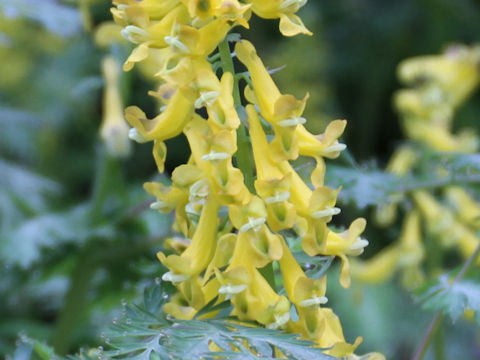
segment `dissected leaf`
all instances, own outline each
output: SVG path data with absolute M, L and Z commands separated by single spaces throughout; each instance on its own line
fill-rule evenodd
M 81 18 L 78 10 L 74 8 L 62 4 L 54 0 L 3 0 L 0 4 L 0 10 L 9 17 L 21 17 L 30 19 L 39 23 L 51 32 L 62 37 L 69 37 L 77 33 L 81 30 L 82 26 Z
M 335 188 L 341 185 L 343 190 L 339 193 L 339 198 L 345 202 L 354 202 L 358 208 L 364 208 L 370 205 L 374 205 L 391 201 L 391 197 L 398 195 L 398 187 L 400 179 L 393 175 L 374 168 L 348 168 L 340 166 L 329 165 L 327 169 L 326 180 L 327 185 Z
M 278 359 L 278 350 L 290 359 L 314 359 L 325 360 L 333 358 L 322 353 L 321 349 L 312 347 L 313 343 L 309 341 L 299 339 L 297 335 L 284 333 L 280 331 L 245 325 L 234 322 L 229 318 L 185 321 L 172 319 L 163 312 L 158 312 L 167 300 L 167 295 L 161 290 L 161 286 L 157 286 L 146 292 L 145 307 L 135 306 L 126 306 L 124 318 L 116 323 L 106 336 L 113 350 L 106 351 L 104 355 L 113 359 L 123 359 L 150 360 L 154 355 L 160 359 L 252 359 L 256 358 L 269 359 Z M 213 343 L 220 350 L 211 352 Z
M 443 275 L 432 285 L 423 291 L 419 297 L 419 301 L 423 302 L 423 308 L 450 316 L 453 321 L 455 321 L 464 314 L 466 310 L 473 310 L 475 313 L 475 319 L 480 326 L 480 279 L 475 279 L 470 278 L 458 280 L 452 283 L 449 279 L 448 275 Z
M 30 171 L 22 167 L 0 159 L 0 174 L 3 174 L 0 178 L 0 228 L 4 231 L 11 228 L 17 222 L 25 217 L 25 213 L 33 213 L 45 210 L 47 206 L 46 196 L 53 194 L 58 194 L 60 190 L 60 186 L 56 183 Z
M 91 226 L 89 222 L 89 206 L 86 204 L 58 213 L 49 213 L 24 221 L 16 228 L 3 234 L 0 246 L 0 259 L 11 264 L 17 264 L 25 268 L 29 267 L 33 263 L 40 257 L 42 248 L 50 246 L 56 246 L 62 243 L 69 242 L 83 242 L 87 239 L 93 236 L 111 237 L 113 233 L 112 227 L 107 225 L 96 227 Z

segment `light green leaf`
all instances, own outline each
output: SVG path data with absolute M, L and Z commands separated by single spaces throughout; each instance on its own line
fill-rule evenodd
M 453 321 L 455 321 L 464 314 L 466 310 L 471 310 L 475 311 L 475 319 L 480 326 L 480 282 L 478 278 L 476 280 L 469 278 L 456 281 L 451 283 L 447 275 L 442 275 L 435 284 L 427 289 L 420 295 L 419 300 L 423 302 L 423 308 L 437 312 L 439 311 L 446 315 L 450 316 Z

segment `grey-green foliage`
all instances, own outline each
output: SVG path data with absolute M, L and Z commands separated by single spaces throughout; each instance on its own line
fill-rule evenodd
M 229 317 L 218 317 L 206 320 L 179 320 L 171 318 L 161 310 L 168 297 L 160 285 L 154 285 L 145 291 L 143 305 L 124 305 L 122 320 L 114 320 L 113 327 L 102 335 L 109 349 L 104 351 L 102 346 L 93 350 L 82 350 L 78 355 L 70 355 L 65 358 L 57 356 L 50 347 L 43 343 L 21 336 L 19 345 L 11 360 L 60 360 L 101 359 L 105 360 L 116 359 L 144 360 L 163 359 L 167 360 L 206 359 L 280 359 L 281 353 L 289 359 L 296 360 L 333 360 L 334 358 L 323 353 L 321 349 L 312 347 L 314 343 L 299 339 L 298 335 L 285 333 L 278 330 L 267 329 L 250 324 L 242 325 Z M 211 352 L 211 346 L 214 342 L 221 350 Z
M 332 187 L 343 186 L 338 198 L 345 203 L 351 202 L 361 209 L 371 205 L 385 204 L 397 200 L 412 191 L 420 189 L 434 189 L 449 185 L 473 185 L 480 182 L 480 154 L 444 153 L 433 152 L 418 149 L 417 162 L 410 172 L 402 176 L 398 176 L 384 171 L 376 165 L 370 164 L 363 166 L 354 165 L 346 166 L 331 164 L 327 165 L 326 184 Z
M 30 214 L 44 211 L 47 207 L 47 201 L 46 196 L 54 194 L 58 194 L 60 190 L 60 186 L 56 183 L 25 168 L 0 158 L 0 187 L 0 233 L 7 229 L 11 229 L 18 221 L 23 219 L 26 213 Z
M 335 187 L 342 186 L 342 190 L 339 194 L 339 199 L 347 203 L 352 202 L 359 208 L 364 208 L 368 206 L 390 201 L 391 197 L 396 195 L 398 190 L 397 186 L 399 179 L 376 168 L 350 168 L 332 165 L 327 167 L 327 184 L 330 183 Z
M 19 265 L 24 268 L 28 268 L 35 262 L 39 260 L 42 248 L 58 246 L 63 243 L 68 242 L 73 242 L 81 244 L 85 243 L 90 238 L 97 237 L 112 238 L 114 234 L 114 230 L 112 226 L 107 225 L 94 227 L 90 225 L 89 212 L 90 208 L 87 203 L 56 213 L 47 213 L 25 220 L 12 230 L 4 234 L 0 250 L 0 259 L 12 265 Z
M 39 23 L 51 32 L 62 37 L 68 37 L 73 35 L 81 30 L 81 18 L 78 12 L 75 8 L 61 4 L 57 1 L 53 0 L 44 0 L 40 1 L 32 0 L 2 0 L 0 3 L 0 11 L 4 13 L 7 17 L 19 17 L 29 19 Z
M 289 359 L 334 359 L 322 353 L 321 349 L 311 347 L 313 343 L 299 339 L 297 335 L 287 334 L 280 331 L 244 325 L 235 322 L 230 318 L 217 318 L 206 320 L 195 320 L 185 321 L 173 319 L 160 310 L 169 297 L 163 290 L 161 286 L 157 285 L 146 290 L 144 306 L 126 306 L 124 310 L 125 317 L 116 323 L 106 335 L 106 340 L 114 350 L 105 351 L 104 356 L 114 359 L 132 359 L 139 360 L 162 359 L 254 359 L 258 358 L 267 359 L 276 359 L 278 355 L 273 349 L 279 350 Z M 213 343 L 223 350 L 215 352 L 209 350 Z
M 475 320 L 480 326 L 480 273 L 477 271 L 475 276 L 463 279 L 452 281 L 447 274 L 440 276 L 434 283 L 423 289 L 418 298 L 422 303 L 424 309 L 442 313 L 450 317 L 454 321 L 464 314 L 466 310 L 473 310 L 475 313 Z

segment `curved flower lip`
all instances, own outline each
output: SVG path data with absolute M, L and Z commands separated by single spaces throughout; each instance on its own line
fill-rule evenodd
M 366 220 L 362 218 L 359 218 L 352 222 L 348 230 L 341 233 L 329 232 L 324 253 L 325 254 L 338 256 L 342 261 L 340 277 L 340 283 L 343 287 L 348 288 L 351 282 L 350 277 L 350 265 L 347 256 L 357 256 L 363 253 L 364 247 L 368 245 L 368 241 L 359 237 L 366 227 Z
M 295 134 L 300 138 L 299 147 L 300 155 L 316 157 L 320 156 L 330 158 L 334 158 L 338 156 L 340 152 L 346 149 L 346 145 L 338 142 L 338 138 L 343 134 L 347 123 L 346 120 L 334 120 L 328 125 L 323 134 L 317 135 L 316 136 L 310 133 L 301 125 L 295 129 Z
M 178 89 L 175 93 L 166 110 L 152 120 L 148 120 L 144 112 L 137 107 L 133 106 L 128 107 L 125 111 L 125 119 L 137 130 L 132 132 L 132 134 L 143 141 L 152 140 L 165 140 L 180 134 L 183 130 L 186 123 L 191 120 L 194 109 L 189 92 Z
M 168 275 L 171 279 L 176 279 L 175 275 L 194 276 L 199 274 L 206 269 L 215 254 L 216 244 L 216 239 L 217 221 L 219 205 L 217 201 L 213 196 L 209 195 L 200 215 L 200 219 L 191 243 L 188 247 L 180 256 L 176 255 L 165 256 L 161 251 L 156 255 L 170 270 L 173 275 Z
M 307 0 L 285 0 L 281 1 L 275 0 L 250 0 L 248 1 L 252 6 L 252 11 L 262 18 L 271 19 L 280 18 L 280 32 L 285 36 L 294 36 L 300 34 L 313 35 L 305 26 L 299 17 L 295 14 L 300 8 L 306 4 Z

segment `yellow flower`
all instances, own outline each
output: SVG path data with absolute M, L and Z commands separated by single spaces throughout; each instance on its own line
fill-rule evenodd
M 181 282 L 182 283 L 177 284 L 178 293 L 176 293 L 168 303 L 164 305 L 163 310 L 167 313 L 179 319 L 190 320 L 194 315 L 217 295 L 220 285 L 217 280 L 212 280 L 202 286 L 200 277 L 193 277 Z
M 157 201 L 152 204 L 151 208 L 162 212 L 167 213 L 175 209 L 176 223 L 178 230 L 188 237 L 190 227 L 187 215 L 185 209 L 185 207 L 188 202 L 188 192 L 176 186 L 168 187 L 160 183 L 147 182 L 144 185 L 145 190 L 152 195 L 156 197 Z
M 397 149 L 392 157 L 389 161 L 387 168 L 387 171 L 397 175 L 404 175 L 408 173 L 412 168 L 415 164 L 418 157 L 417 151 L 409 145 L 402 145 Z
M 453 245 L 456 237 L 452 236 L 452 226 L 454 223 L 454 217 L 452 212 L 448 209 L 444 207 L 435 199 L 433 195 L 423 190 L 418 190 L 412 193 L 412 195 L 416 205 L 427 222 L 428 228 L 440 241 L 440 243 L 446 246 Z
M 171 281 L 175 283 L 183 281 L 191 277 L 199 274 L 206 269 L 214 255 L 216 246 L 217 232 L 217 222 L 219 206 L 218 202 L 214 196 L 210 195 L 207 198 L 201 214 L 200 219 L 191 243 L 185 251 L 180 256 L 176 255 L 165 256 L 161 251 L 157 255 L 160 260 L 170 271 L 165 274 L 162 278 L 167 281 Z
M 178 89 L 175 93 L 170 101 L 166 110 L 151 120 L 147 119 L 146 115 L 142 110 L 135 106 L 128 107 L 125 111 L 126 120 L 134 127 L 130 130 L 130 137 L 136 141 L 143 142 L 154 140 L 165 140 L 180 134 L 187 122 L 192 119 L 194 109 L 192 101 L 192 90 Z
M 302 239 L 302 248 L 309 256 L 315 256 L 325 251 L 326 241 L 329 231 L 326 225 L 332 218 L 332 216 L 340 213 L 340 209 L 334 206 L 336 202 L 336 198 L 339 190 L 335 190 L 325 187 L 318 187 L 311 195 L 309 201 L 308 213 L 304 214 L 308 220 L 308 228 L 307 232 Z
M 301 125 L 295 129 L 295 134 L 298 138 L 299 144 L 299 151 L 300 155 L 313 157 L 316 161 L 316 167 L 311 176 L 312 184 L 317 187 L 322 186 L 324 182 L 325 168 L 324 157 L 331 159 L 337 158 L 346 147 L 346 145 L 338 142 L 338 138 L 342 135 L 346 125 L 346 120 L 336 120 L 329 123 L 324 133 L 316 136 L 310 133 Z
M 326 287 L 326 277 L 319 279 L 311 279 L 307 277 L 291 253 L 285 241 L 282 238 L 283 254 L 279 262 L 283 277 L 284 282 L 284 286 L 290 300 L 298 307 L 302 308 L 316 306 L 327 303 L 328 299 L 325 297 Z
M 235 254 L 232 262 L 225 272 L 221 274 L 217 272 L 217 278 L 222 285 L 219 292 L 228 296 L 234 306 L 232 314 L 236 316 L 241 320 L 254 320 L 270 328 L 276 329 L 285 327 L 290 318 L 290 303 L 286 297 L 278 295 L 255 267 L 248 263 L 248 258 L 238 256 L 235 261 Z M 237 247 L 234 252 L 237 253 Z
M 295 14 L 302 6 L 306 4 L 307 0 L 248 0 L 246 1 L 252 5 L 252 11 L 260 17 L 268 19 L 273 19 L 280 18 L 280 32 L 286 36 L 294 36 L 300 34 L 313 35 L 305 26 L 299 17 Z
M 229 208 L 229 216 L 232 223 L 238 230 L 238 235 L 237 246 L 231 263 L 247 263 L 255 267 L 260 268 L 265 266 L 274 260 L 279 260 L 283 253 L 281 236 L 270 232 L 266 225 L 266 211 L 263 201 L 254 195 L 248 204 L 244 205 L 231 205 Z
M 219 131 L 213 135 L 205 119 L 198 118 L 193 120 L 184 130 L 190 145 L 194 162 L 209 178 L 212 186 L 211 191 L 214 192 L 223 204 L 238 203 L 246 203 L 250 198 L 250 194 L 244 183 L 243 175 L 238 168 L 233 167 L 231 159 L 236 150 L 236 134 L 234 131 L 224 130 Z
M 417 211 L 412 211 L 408 213 L 403 225 L 401 234 L 399 238 L 395 243 L 388 246 L 379 251 L 373 258 L 364 261 L 358 260 L 351 262 L 353 277 L 363 282 L 374 283 L 381 283 L 390 279 L 394 274 L 397 269 L 402 268 L 404 273 L 402 274 L 404 286 L 411 287 L 420 281 L 423 277 L 420 266 L 424 256 L 424 250 L 421 241 L 421 235 L 420 216 Z
M 146 44 L 150 47 L 159 48 L 169 46 L 168 37 L 172 32 L 178 22 L 184 22 L 188 21 L 188 14 L 183 6 L 177 6 L 166 14 L 161 20 L 153 22 L 150 21 L 149 15 L 140 5 L 133 5 L 123 9 L 124 13 L 124 18 L 128 23 L 122 31 L 122 34 L 126 39 L 135 44 Z M 118 21 L 116 17 L 115 19 L 117 23 L 123 21 Z
M 448 201 L 455 210 L 458 215 L 459 219 L 466 224 L 478 228 L 480 227 L 480 207 L 478 203 L 470 196 L 466 190 L 460 187 L 456 186 L 450 186 L 445 189 L 445 194 Z
M 279 125 L 279 121 L 290 120 L 297 120 L 298 124 L 303 122 L 301 116 L 305 107 L 307 97 L 301 101 L 297 100 L 291 95 L 282 95 L 273 81 L 262 61 L 258 56 L 254 47 L 251 43 L 246 40 L 242 40 L 236 43 L 235 50 L 238 58 L 248 69 L 253 86 L 254 98 L 250 100 L 259 106 L 261 115 L 269 122 L 273 125 Z
M 180 0 L 164 0 L 160 1 L 156 0 L 143 0 L 139 1 L 135 0 L 114 0 L 112 3 L 118 7 L 111 10 L 115 18 L 125 19 L 125 9 L 134 6 L 141 7 L 144 12 L 153 20 L 160 19 L 170 12 L 180 3 Z M 122 22 L 121 25 L 126 25 L 126 23 Z
M 374 283 L 372 284 L 381 283 L 389 280 L 394 274 L 398 267 L 398 263 L 401 256 L 401 250 L 397 244 L 392 244 L 382 249 L 372 258 L 364 261 L 358 260 L 351 260 L 351 272 L 353 277 L 361 282 Z
M 211 106 L 207 106 L 207 110 L 209 117 L 209 122 L 212 128 L 216 130 L 226 129 L 230 130 L 239 128 L 240 120 L 235 109 L 232 93 L 233 93 L 234 82 L 233 75 L 226 71 L 222 76 L 220 83 L 220 92 L 216 100 Z
M 406 60 L 399 65 L 399 78 L 406 83 L 411 83 L 422 77 L 428 81 L 433 83 L 441 89 L 448 92 L 449 96 L 446 100 L 454 106 L 462 102 L 469 95 L 480 80 L 479 73 L 475 60 L 475 56 L 472 51 L 465 47 L 457 46 L 451 46 L 444 55 L 415 57 Z
M 323 254 L 328 255 L 334 255 L 341 258 L 342 262 L 340 277 L 340 284 L 347 289 L 350 285 L 350 265 L 347 256 L 357 256 L 364 252 L 364 248 L 368 245 L 368 241 L 359 237 L 359 236 L 364 230 L 367 222 L 362 218 L 358 218 L 350 225 L 349 229 L 341 233 L 337 233 L 330 231 L 327 236 L 326 247 Z
M 124 157 L 128 155 L 131 149 L 130 142 L 128 138 L 128 128 L 123 115 L 123 105 L 120 92 L 119 74 L 120 68 L 116 60 L 112 57 L 106 57 L 102 62 L 102 69 L 104 78 L 106 83 L 105 86 L 103 102 L 103 117 L 102 124 L 100 128 L 100 134 L 106 145 L 108 152 L 115 157 Z
M 290 174 L 284 175 L 268 156 L 269 152 L 267 140 L 256 111 L 252 105 L 248 105 L 246 109 L 248 116 L 248 120 L 250 127 L 250 135 L 257 174 L 257 178 L 255 182 L 255 187 L 258 193 L 266 203 L 267 211 L 267 220 L 270 227 L 275 231 L 290 228 L 294 225 L 296 218 L 296 214 L 295 207 L 288 201 L 290 197 Z
M 246 13 L 250 7 L 249 5 L 242 5 L 236 0 L 181 0 L 188 8 L 191 17 L 203 20 L 215 18 L 215 17 L 238 23 L 248 29 L 248 23 L 247 21 L 249 16 Z
M 330 308 L 310 307 L 305 308 L 297 308 L 299 317 L 298 321 L 294 323 L 290 322 L 288 326 L 288 330 L 293 333 L 300 333 L 306 338 L 317 342 L 318 346 L 322 348 L 330 348 L 326 353 L 330 355 L 344 358 L 352 354 L 361 342 L 362 338 L 358 337 L 354 344 L 348 344 L 345 340 L 340 322 L 338 318 Z

